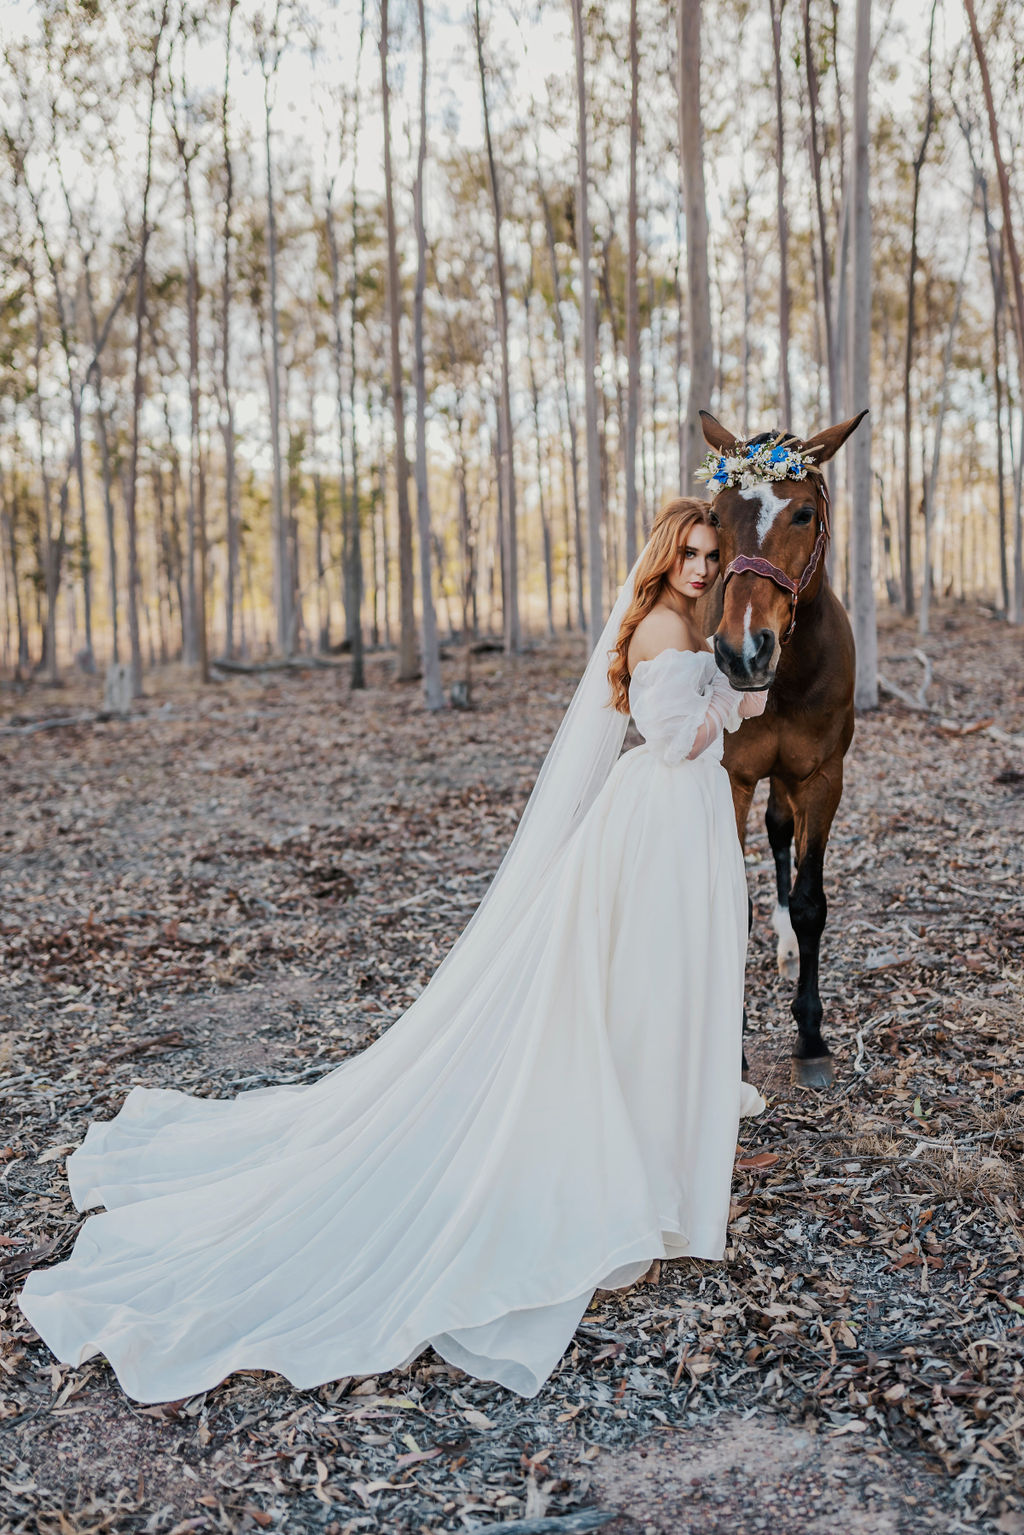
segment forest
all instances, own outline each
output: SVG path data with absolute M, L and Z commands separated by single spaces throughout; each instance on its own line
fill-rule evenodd
M 487 9 L 429 15 L 425 5 L 97 4 L 45 0 L 7 11 L 2 99 L 3 261 L 0 301 L 0 669 L 21 679 L 128 662 L 136 696 L 147 669 L 178 659 L 206 680 L 217 665 L 344 655 L 353 687 L 364 685 L 366 649 L 394 646 L 398 678 L 423 677 L 427 707 L 440 707 L 439 643 L 496 638 L 509 653 L 546 634 L 596 631 L 660 504 L 695 484 L 701 405 L 742 434 L 784 426 L 802 433 L 870 407 L 870 439 L 835 471 L 834 583 L 869 628 L 877 600 L 929 627 L 933 602 L 980 601 L 1011 623 L 1021 623 L 1022 366 L 1019 155 L 1023 114 L 1011 6 L 932 0 L 930 6 L 774 0 Z
M 1021 660 L 1024 439 L 1024 105 L 1018 0 L 462 0 L 16 0 L 0 7 L 0 1502 L 0 1530 L 16 1535 L 583 1535 L 991 1535 L 1024 1535 L 1024 675 Z M 830 1085 L 793 1080 L 793 981 L 781 954 L 776 865 L 760 783 L 743 847 L 752 918 L 746 954 L 744 1051 L 766 1112 L 740 1120 L 723 1261 L 660 1258 L 629 1288 L 596 1291 L 564 1355 L 534 1398 L 468 1375 L 428 1348 L 403 1368 L 300 1388 L 274 1369 L 241 1369 L 192 1397 L 146 1405 L 125 1393 L 105 1357 L 58 1360 L 18 1304 L 27 1277 L 67 1258 L 95 1218 L 71 1199 L 70 1154 L 140 1086 L 224 1101 L 254 1089 L 308 1087 L 383 1039 L 419 996 L 488 891 L 617 590 L 665 501 L 700 489 L 702 407 L 741 438 L 788 427 L 801 438 L 870 411 L 825 472 L 833 511 L 829 572 L 857 637 L 856 722 L 824 862 L 820 997 L 835 1073 Z M 276 1227 L 273 1260 L 306 1250 Z

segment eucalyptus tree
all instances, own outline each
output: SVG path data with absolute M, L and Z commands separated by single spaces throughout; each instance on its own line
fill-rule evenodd
M 383 125 L 383 141 L 387 236 L 387 259 L 392 409 L 394 422 L 399 555 L 399 598 L 400 622 L 398 680 L 413 680 L 418 674 L 415 622 L 412 525 L 408 491 L 409 473 L 405 423 L 404 378 L 400 343 L 401 299 L 392 159 L 391 98 L 389 75 L 390 30 L 389 23 L 389 0 L 380 0 L 380 33 L 379 40 Z
M 146 118 L 144 174 L 140 214 L 140 227 L 136 275 L 135 330 L 131 422 L 131 441 L 125 514 L 127 530 L 127 611 L 133 696 L 139 696 L 142 691 L 142 655 L 139 619 L 140 577 L 138 546 L 138 501 L 141 416 L 144 389 L 143 360 L 147 298 L 147 259 L 151 234 L 150 217 L 150 198 L 153 176 L 154 124 L 161 65 L 161 48 L 169 18 L 169 0 L 161 0 L 159 12 L 152 13 L 155 24 L 149 36 L 148 100 Z
M 427 465 L 427 402 L 424 333 L 424 308 L 427 277 L 427 245 L 424 210 L 424 183 L 427 147 L 428 44 L 424 0 L 416 0 L 420 48 L 419 100 L 419 138 L 414 196 L 414 216 L 417 250 L 417 267 L 414 296 L 414 369 L 416 400 L 416 486 L 420 565 L 420 586 L 425 707 L 433 711 L 443 709 L 445 702 L 441 680 L 439 643 L 434 605 L 431 548 L 432 534 Z
M 509 296 L 503 240 L 503 204 L 492 134 L 490 104 L 479 0 L 474 0 L 473 20 L 489 186 L 493 213 L 496 318 L 501 360 L 501 374 L 498 394 L 499 498 L 501 526 L 503 624 L 504 645 L 507 652 L 518 652 L 521 643 L 518 564 L 518 534 L 515 465 L 515 439 L 511 401 L 511 369 L 509 339 Z
M 561 396 L 564 426 L 568 437 L 573 511 L 573 535 L 576 573 L 575 594 L 576 621 L 580 629 L 585 631 L 587 627 L 584 591 L 584 571 L 583 522 L 580 489 L 580 468 L 576 406 L 570 386 L 569 349 L 563 311 L 563 295 L 552 203 L 542 179 L 538 178 L 538 191 L 542 209 L 552 282 L 552 304 L 559 349 Z
M 286 44 L 286 7 L 282 0 L 276 0 L 269 24 L 261 12 L 251 19 L 253 43 L 263 83 L 263 113 L 265 161 L 266 239 L 270 341 L 270 357 L 267 369 L 273 482 L 272 527 L 274 574 L 274 600 L 278 649 L 286 655 L 291 651 L 296 619 L 296 572 L 293 565 L 293 546 L 285 505 L 284 464 L 282 452 L 281 363 L 278 268 L 278 240 L 272 132 L 272 121 L 276 79 Z
M 185 2 L 179 12 L 169 63 L 169 122 L 178 156 L 183 212 L 181 228 L 186 279 L 187 381 L 189 404 L 189 460 L 186 509 L 186 588 L 187 608 L 184 638 L 184 657 L 187 663 L 197 665 L 202 682 L 209 683 L 208 605 L 207 463 L 202 441 L 202 383 L 200 375 L 200 307 L 202 286 L 199 269 L 199 230 L 195 202 L 193 165 L 205 147 L 203 137 L 213 114 L 188 79 L 186 58 L 190 42 L 202 37 L 203 17 Z
M 235 176 L 230 127 L 230 89 L 232 54 L 232 26 L 239 0 L 226 0 L 224 39 L 224 70 L 220 109 L 221 147 L 223 171 L 223 208 L 221 228 L 221 283 L 219 408 L 224 457 L 224 492 L 226 547 L 225 608 L 224 619 L 225 653 L 230 659 L 236 654 L 236 606 L 239 594 L 239 522 L 237 500 L 236 439 L 232 367 L 233 231 Z
M 638 231 L 639 75 L 639 45 L 638 0 L 630 0 L 628 45 L 630 85 L 626 297 L 626 347 L 628 375 L 625 444 L 625 528 L 627 566 L 631 569 L 637 555 L 638 531 L 636 469 L 640 397 L 639 297 L 637 287 Z
M 919 632 L 922 637 L 929 633 L 931 599 L 933 582 L 935 505 L 944 428 L 949 404 L 954 342 L 959 324 L 964 290 L 971 254 L 971 222 L 968 216 L 963 262 L 956 288 L 942 356 L 940 375 L 941 381 L 934 431 L 930 466 L 925 474 L 923 499 L 924 505 L 925 537 L 919 622 Z
M 589 598 L 588 635 L 591 646 L 595 645 L 604 625 L 605 596 L 603 582 L 600 447 L 597 410 L 597 327 L 592 265 L 592 234 L 590 225 L 587 102 L 582 0 L 571 0 L 573 23 L 577 110 L 577 235 L 579 253 L 582 324 L 587 476 L 587 561 Z
M 684 449 L 680 475 L 682 492 L 688 493 L 695 470 L 703 454 L 699 410 L 712 408 L 714 374 L 708 258 L 708 226 L 704 171 L 701 101 L 701 36 L 702 0 L 677 0 L 678 76 L 678 118 L 683 200 L 686 232 L 687 306 L 689 345 L 689 383 L 685 419 Z
M 918 228 L 921 178 L 935 121 L 935 100 L 933 86 L 933 48 L 937 0 L 933 0 L 930 16 L 926 62 L 926 96 L 924 120 L 918 149 L 914 157 L 910 216 L 911 222 L 906 304 L 906 336 L 903 381 L 903 421 L 904 443 L 903 468 L 903 493 L 901 509 L 901 578 L 903 611 L 908 616 L 914 613 L 914 592 L 912 546 L 911 465 L 912 461 L 912 381 L 916 336 L 916 276 L 919 263 Z
M 782 29 L 785 0 L 769 0 L 774 72 L 776 128 L 776 197 L 779 264 L 779 384 L 781 415 L 787 429 L 791 429 L 793 420 L 790 374 L 790 338 L 791 300 L 789 280 L 789 222 L 786 196 Z
M 1003 232 L 1009 264 L 1014 300 L 1012 308 L 1016 340 L 1020 391 L 1024 397 L 1024 282 L 1016 234 L 1009 176 L 1003 153 L 986 51 L 978 23 L 974 0 L 964 0 L 974 48 L 979 67 L 1003 217 Z M 1020 498 L 1018 490 L 1014 534 L 1014 582 L 1011 621 L 1016 624 L 1024 623 L 1024 558 Z M 1024 441 L 1018 451 L 1024 461 Z
M 870 187 L 869 88 L 871 53 L 871 0 L 857 0 L 854 75 L 853 271 L 854 296 L 851 388 L 859 410 L 870 400 L 871 301 L 872 297 Z M 877 634 L 872 564 L 871 480 L 871 418 L 867 417 L 854 437 L 852 448 L 852 496 L 849 555 L 852 623 L 857 653 L 854 705 L 859 709 L 873 709 L 878 703 Z

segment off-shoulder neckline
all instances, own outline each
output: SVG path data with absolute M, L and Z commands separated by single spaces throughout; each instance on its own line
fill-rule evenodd
M 702 651 L 688 649 L 682 650 L 676 647 L 665 647 L 654 656 L 637 662 L 630 673 L 631 679 L 636 676 L 640 668 L 654 665 L 662 656 L 669 655 L 692 656 L 699 658 L 713 658 L 710 648 Z

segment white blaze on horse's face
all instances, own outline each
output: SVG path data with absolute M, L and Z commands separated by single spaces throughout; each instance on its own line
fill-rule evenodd
M 745 661 L 751 661 L 756 653 L 756 646 L 751 634 L 752 606 L 752 601 L 747 604 L 744 619 L 742 655 Z
M 788 498 L 778 493 L 773 483 L 765 481 L 739 490 L 740 496 L 746 500 L 756 502 L 758 506 L 756 529 L 759 547 L 763 546 L 764 540 L 779 513 L 787 503 Z

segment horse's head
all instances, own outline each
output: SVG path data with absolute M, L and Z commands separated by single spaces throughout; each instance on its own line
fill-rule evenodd
M 816 596 L 824 576 L 824 557 L 830 532 L 828 491 L 818 466 L 831 459 L 867 413 L 861 414 L 801 441 L 787 435 L 774 452 L 791 451 L 810 458 L 814 466 L 804 479 L 762 479 L 748 486 L 724 483 L 714 496 L 712 517 L 720 529 L 720 565 L 724 581 L 722 617 L 713 639 L 717 665 L 737 690 L 758 690 L 772 685 L 782 647 L 794 627 L 798 600 Z M 752 448 L 775 442 L 780 433 L 767 433 L 743 443 L 706 412 L 700 412 L 705 440 L 725 459 L 744 459 Z M 713 477 L 708 489 L 716 491 Z

